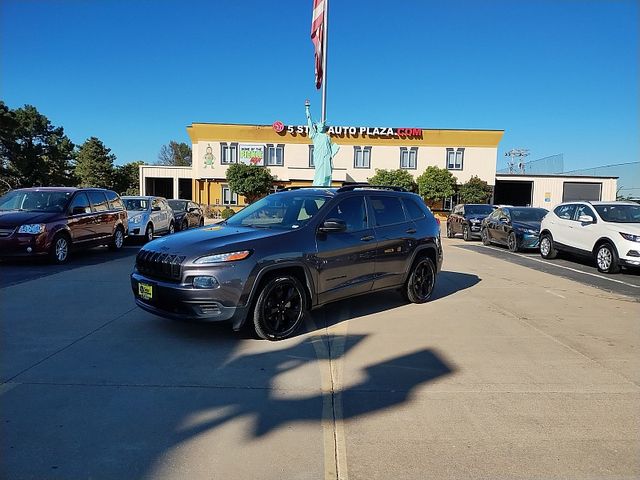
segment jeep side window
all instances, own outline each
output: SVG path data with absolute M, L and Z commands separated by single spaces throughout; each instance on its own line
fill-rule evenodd
M 417 220 L 425 217 L 425 213 L 413 199 L 405 198 L 404 197 L 403 202 L 409 218 L 413 220 Z
M 400 202 L 400 199 L 396 197 L 386 196 L 379 195 L 381 196 L 371 196 L 371 204 L 374 212 L 375 220 L 375 226 L 379 227 L 389 225 L 400 223 L 406 221 L 405 215 Z
M 355 232 L 363 230 L 367 228 L 367 217 L 366 208 L 363 196 L 355 196 L 343 200 L 334 207 L 325 218 L 326 220 L 331 219 L 339 219 L 344 221 L 347 226 L 346 232 Z

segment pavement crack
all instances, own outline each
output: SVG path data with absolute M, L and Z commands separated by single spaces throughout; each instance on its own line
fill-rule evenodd
M 57 355 L 90 336 L 112 323 L 121 318 L 134 311 L 137 307 L 135 306 L 118 316 L 106 322 L 84 335 L 78 338 L 72 342 L 54 352 L 32 365 L 24 369 L 3 382 L 4 383 L 8 383 L 23 374 L 46 361 Z

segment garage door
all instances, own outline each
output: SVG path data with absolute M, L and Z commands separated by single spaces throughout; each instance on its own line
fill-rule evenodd
M 565 182 L 563 185 L 563 202 L 574 201 L 597 201 L 601 200 L 601 196 L 602 184 L 600 183 Z

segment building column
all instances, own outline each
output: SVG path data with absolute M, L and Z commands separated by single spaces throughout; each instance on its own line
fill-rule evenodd
M 178 199 L 180 198 L 179 193 L 179 182 L 178 175 L 176 174 L 174 174 L 173 181 L 173 197 L 174 199 Z

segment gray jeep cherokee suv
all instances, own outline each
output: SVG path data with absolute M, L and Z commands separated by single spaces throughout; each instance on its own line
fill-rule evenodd
M 132 289 L 138 306 L 156 315 L 177 319 L 201 319 L 211 321 L 231 321 L 234 329 L 239 330 L 246 321 L 252 322 L 258 337 L 276 341 L 292 336 L 303 320 L 306 311 L 340 299 L 387 289 L 400 289 L 409 302 L 424 303 L 430 298 L 442 260 L 439 224 L 420 197 L 396 187 L 375 187 L 364 184 L 354 184 L 338 188 L 296 188 L 269 195 L 244 209 L 225 222 L 157 239 L 144 246 L 137 255 L 135 269 L 131 276 Z

